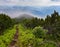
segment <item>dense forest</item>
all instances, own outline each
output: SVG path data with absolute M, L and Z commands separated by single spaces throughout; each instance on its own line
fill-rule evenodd
M 17 44 L 16 42 L 17 47 L 60 47 L 60 17 L 59 13 L 54 10 L 54 13 L 50 14 L 52 15 L 47 15 L 46 18 L 39 18 L 35 17 L 29 18 L 19 18 L 21 19 L 17 18 L 10 18 L 8 15 L 4 14 L 0 14 L 0 47 L 8 47 L 8 46 L 13 39 L 13 37 L 16 32 L 15 28 L 16 30 L 16 25 L 18 25 L 19 30 L 19 34 Z

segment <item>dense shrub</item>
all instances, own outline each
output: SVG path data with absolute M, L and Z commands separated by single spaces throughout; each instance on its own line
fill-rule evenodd
M 0 34 L 3 33 L 4 30 L 12 26 L 13 26 L 13 24 L 12 20 L 8 15 L 4 14 L 0 14 Z
M 46 30 L 39 26 L 40 27 L 35 27 L 33 30 L 33 35 L 34 33 L 35 37 L 40 38 L 44 38 L 46 35 L 47 30 Z

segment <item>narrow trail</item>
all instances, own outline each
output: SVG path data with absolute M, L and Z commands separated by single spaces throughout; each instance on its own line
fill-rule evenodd
M 19 46 L 16 46 L 17 40 L 18 42 L 18 38 L 19 34 L 18 36 L 19 31 L 18 24 L 16 27 L 16 32 L 12 41 L 9 45 L 8 47 L 17 47 Z

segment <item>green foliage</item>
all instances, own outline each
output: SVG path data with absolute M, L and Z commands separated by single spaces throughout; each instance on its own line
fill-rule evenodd
M 21 47 L 28 47 L 29 45 L 29 44 L 33 46 L 34 46 L 35 40 L 35 38 L 33 34 L 32 35 L 32 30 L 27 29 L 23 27 L 20 25 L 19 26 L 19 30 L 20 28 L 19 35 L 18 42 L 19 40 L 18 45 Z
M 28 28 L 32 28 L 32 29 L 36 27 L 37 26 L 43 26 L 44 22 L 44 20 L 43 19 L 33 18 L 31 19 L 24 19 L 22 23 L 23 23 L 24 26 Z
M 50 41 L 46 40 L 45 42 L 44 37 L 46 37 L 46 34 L 47 30 L 45 30 L 41 27 L 35 27 L 33 30 L 24 28 L 22 25 L 19 25 L 19 36 L 18 40 L 17 45 L 19 45 L 19 47 L 30 47 L 28 46 L 35 47 L 57 47 L 54 41 Z M 37 34 L 37 32 L 38 32 L 38 33 Z M 38 36 L 38 34 L 39 34 L 39 35 Z M 37 36 L 37 37 L 36 38 L 36 36 Z M 41 37 L 43 38 L 40 38 Z
M 13 21 L 8 15 L 4 14 L 0 14 L 0 34 L 2 34 L 4 30 L 8 28 L 13 26 Z
M 40 47 L 57 47 L 57 45 L 53 42 L 46 42 L 42 44 L 41 43 Z
M 28 46 L 35 47 L 56 47 L 54 43 L 46 42 L 45 43 L 44 37 L 46 36 L 46 32 L 48 32 L 41 27 L 36 27 L 32 30 L 33 29 L 28 29 L 24 27 L 21 25 L 19 25 L 19 35 L 18 40 L 16 45 L 18 45 L 20 47 L 30 47 Z M 15 30 L 15 26 L 13 29 L 9 29 L 4 32 L 4 35 L 1 35 L 0 38 L 0 47 L 5 46 L 3 47 L 8 47 L 8 46 L 12 40 L 14 35 L 16 31 Z M 37 36 L 37 37 L 36 38 L 36 36 Z M 43 38 L 40 38 L 41 37 Z M 48 40 L 47 39 L 47 41 L 48 41 Z
M 33 35 L 34 33 L 35 37 L 39 38 L 43 38 L 47 35 L 46 34 L 47 31 L 43 29 L 43 28 L 39 26 L 40 27 L 35 27 L 33 30 Z
M 1 35 L 0 38 L 0 47 L 8 47 L 8 46 L 12 40 L 16 31 L 15 32 L 15 28 L 11 29 L 9 29 L 4 32 L 4 35 Z
M 47 15 L 47 17 L 45 18 L 45 20 L 44 19 L 32 18 L 32 19 L 22 19 L 22 21 L 20 22 L 20 24 L 19 24 L 19 37 L 18 37 L 18 41 L 17 44 L 18 46 L 20 46 L 20 47 L 29 47 L 30 46 L 30 47 L 57 47 L 57 44 L 59 46 L 60 45 L 60 15 L 58 14 L 58 12 L 56 12 L 55 10 L 53 14 L 51 14 L 51 16 Z M 12 28 L 12 29 L 8 29 L 10 27 L 14 25 L 14 23 L 18 23 L 15 21 L 15 19 L 12 19 L 6 15 L 4 14 L 0 14 L 0 33 L 2 33 L 4 31 L 4 34 L 0 36 L 0 47 L 8 47 L 9 43 L 11 42 L 15 33 L 15 28 Z M 7 30 L 4 30 L 7 29 Z M 44 29 L 47 29 L 47 30 Z M 21 25 L 22 24 L 22 25 Z M 48 31 L 47 31 L 48 30 Z
M 48 30 L 48 34 L 47 32 L 48 35 L 47 35 L 49 39 L 50 41 L 50 39 L 54 41 L 60 41 L 60 34 L 59 36 L 60 32 L 60 14 L 59 16 L 58 12 L 54 11 L 53 15 L 52 13 L 50 17 L 49 14 L 45 19 L 45 23 L 44 28 Z

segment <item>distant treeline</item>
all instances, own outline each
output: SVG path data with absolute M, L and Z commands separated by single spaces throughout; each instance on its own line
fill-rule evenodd
M 21 23 L 27 28 L 32 28 L 32 29 L 36 27 L 36 26 L 40 26 L 44 28 L 44 29 L 48 29 L 49 31 L 49 33 L 54 33 L 51 31 L 55 31 L 53 30 L 57 31 L 55 30 L 60 31 L 60 16 L 58 12 L 54 11 L 54 13 L 50 15 L 47 15 L 45 19 L 41 18 L 37 18 L 33 17 L 35 18 L 26 19 L 26 18 L 16 20 L 18 19 L 15 18 L 13 19 L 8 16 L 9 15 L 4 14 L 0 14 L 0 33 L 4 31 L 3 30 L 7 29 L 7 28 L 11 27 L 16 23 Z
M 27 19 L 23 19 L 22 22 L 24 25 L 25 26 L 28 28 L 33 28 L 37 26 L 41 26 L 45 28 L 45 29 L 49 29 L 57 27 L 57 28 L 60 27 L 60 16 L 58 12 L 54 11 L 54 13 L 50 15 L 47 15 L 45 19 L 41 18 L 35 18 Z
M 27 28 L 34 29 L 36 27 L 40 26 L 44 29 L 48 30 L 47 35 L 44 39 L 49 40 L 55 41 L 60 47 L 59 40 L 60 42 L 60 17 L 59 13 L 54 10 L 54 13 L 50 14 L 52 15 L 47 15 L 45 19 L 39 18 L 41 19 L 36 18 L 28 19 L 21 20 L 23 21 L 21 23 Z M 38 33 L 37 35 L 38 36 L 39 36 L 41 35 L 38 35 L 39 33 L 40 32 L 41 33 L 39 30 L 36 31 L 39 31 L 39 32 L 35 32 Z

